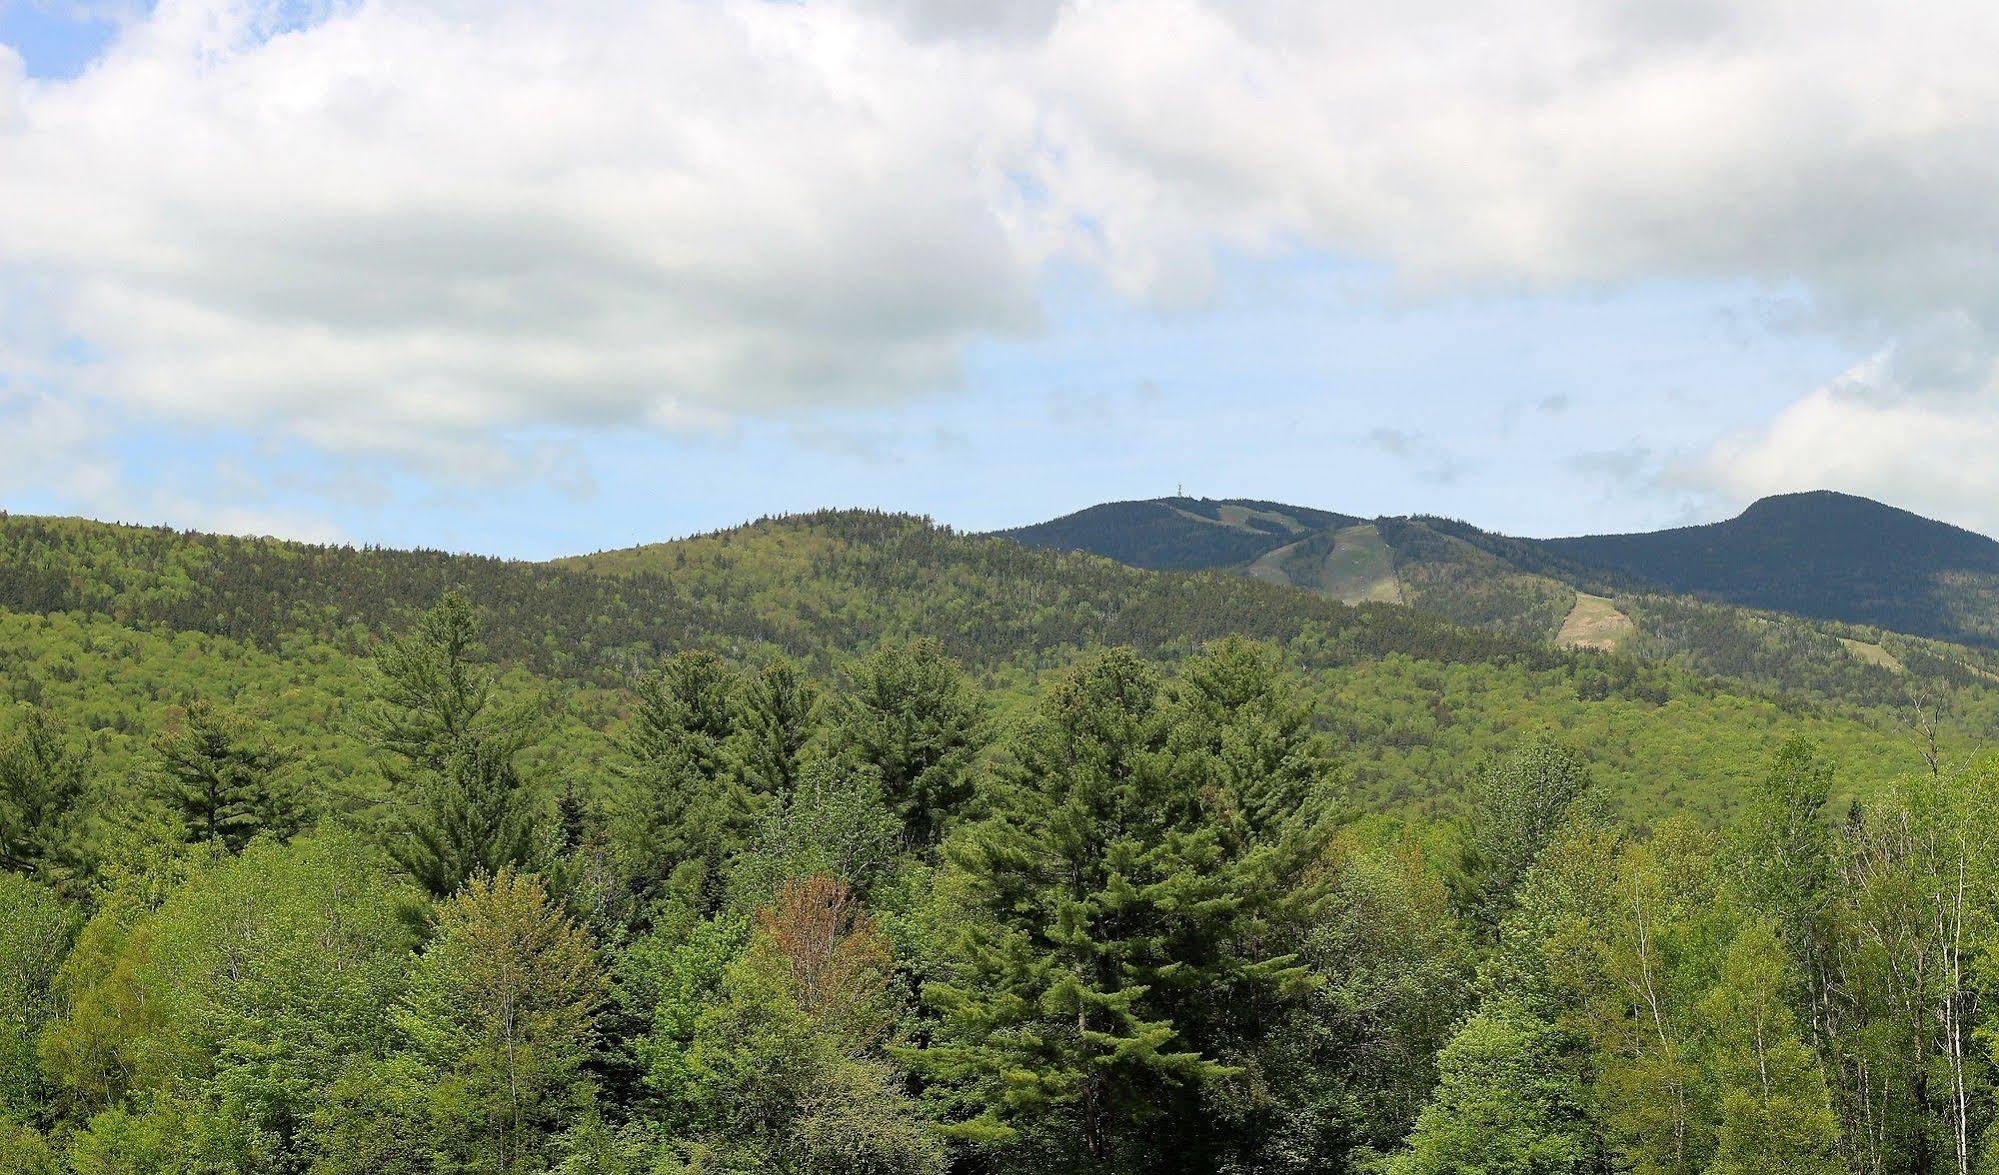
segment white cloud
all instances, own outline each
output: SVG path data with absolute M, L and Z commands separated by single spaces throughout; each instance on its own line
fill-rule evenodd
M 742 417 L 884 402 L 950 387 L 969 343 L 1035 327 L 1038 283 L 1055 257 L 1096 267 L 1129 297 L 1171 307 L 1206 297 L 1219 254 L 1324 250 L 1386 263 L 1414 290 L 1589 288 L 1666 277 L 1803 290 L 1814 326 L 1876 346 L 1902 336 L 1898 379 L 1805 399 L 1761 437 L 1735 438 L 1700 468 L 1728 488 L 1837 476 L 1886 491 L 1886 436 L 1937 444 L 1999 426 L 1988 370 L 1999 313 L 1999 12 L 1981 0 L 1551 0 L 1330 5 L 1313 0 L 1044 0 L 1012 7 L 936 0 L 849 2 L 349 0 L 301 24 L 289 6 L 242 0 L 163 0 L 79 79 L 34 83 L 0 50 L 0 267 L 45 291 L 65 342 L 82 339 L 94 361 L 65 368 L 64 394 L 191 424 L 243 424 L 345 454 L 391 455 L 456 476 L 536 465 L 533 453 L 495 455 L 494 440 L 534 426 L 724 428 Z M 1840 447 L 1817 459 L 1786 438 L 1810 434 Z M 1944 403 L 1971 427 L 1938 436 Z
M 1724 438 L 1701 460 L 1675 471 L 1676 480 L 1697 486 L 1719 488 L 1738 499 L 1831 486 L 1866 493 L 1903 507 L 1989 534 L 1999 533 L 1999 361 L 1989 340 L 1960 340 L 1965 345 L 1951 349 L 1929 334 L 1913 352 L 1906 343 L 1888 348 L 1786 408 L 1765 426 Z

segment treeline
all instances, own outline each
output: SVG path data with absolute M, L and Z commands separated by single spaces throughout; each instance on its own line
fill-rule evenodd
M 889 641 L 822 687 L 781 657 L 738 663 L 695 649 L 647 673 L 610 766 L 567 774 L 530 751 L 567 721 L 538 700 L 498 690 L 474 609 L 450 596 L 376 653 L 364 709 L 371 752 L 399 798 L 388 818 L 359 825 L 323 802 L 331 790 L 247 716 L 196 704 L 154 738 L 137 789 L 103 805 L 91 758 L 57 716 L 29 711 L 0 754 L 0 1170 L 28 1172 L 1364 1172 L 1972 1172 L 1991 1155 L 1993 1020 L 1983 994 L 1999 960 L 1999 771 L 1942 763 L 1868 806 L 1828 812 L 1833 765 L 1803 742 L 1775 750 L 1733 833 L 1668 819 L 1641 835 L 1621 826 L 1577 755 L 1544 738 L 1477 766 L 1460 813 L 1409 822 L 1364 813 L 1303 686 L 1270 647 L 1224 639 L 1166 672 L 1124 649 L 1092 655 L 1008 719 L 935 641 Z

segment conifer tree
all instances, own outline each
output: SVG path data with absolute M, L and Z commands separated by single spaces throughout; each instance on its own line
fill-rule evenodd
M 259 833 L 285 838 L 296 832 L 305 820 L 304 804 L 284 774 L 292 756 L 257 739 L 203 701 L 190 704 L 180 725 L 156 739 L 155 792 L 180 819 L 191 842 L 218 842 L 237 854 Z
M 1101 1164 L 1143 1142 L 1185 1090 L 1229 1074 L 1172 1016 L 1187 991 L 1239 987 L 1302 991 L 1308 979 L 1292 957 L 1234 953 L 1233 947 L 1258 941 L 1242 931 L 1258 913 L 1232 883 L 1221 835 L 1165 751 L 1168 723 L 1157 677 L 1129 651 L 1115 649 L 1076 669 L 1051 691 L 1033 728 L 1023 735 L 1002 813 L 950 842 L 949 859 L 964 874 L 977 911 L 963 938 L 961 970 L 949 983 L 934 985 L 928 996 L 944 1015 L 943 1042 L 917 1058 L 930 1074 L 963 1090 L 977 1114 L 952 1130 L 960 1138 L 1001 1140 L 1029 1121 L 1058 1121 L 1077 1147 L 1077 1161 Z
M 876 769 L 886 801 L 900 816 L 911 844 L 925 850 L 934 845 L 972 796 L 971 768 L 990 739 L 987 705 L 936 640 L 885 643 L 849 670 L 850 684 L 835 717 L 831 737 L 835 754 Z
M 50 716 L 40 708 L 29 708 L 14 735 L 0 746 L 0 870 L 47 875 L 51 870 L 67 872 L 79 864 L 77 839 L 85 780 L 85 757 L 71 748 Z
M 1271 648 L 1232 636 L 1216 643 L 1182 667 L 1172 687 L 1173 715 L 1168 745 L 1179 769 L 1190 773 L 1219 818 L 1228 822 L 1241 842 L 1273 839 L 1290 825 L 1313 822 L 1325 813 L 1336 779 L 1336 766 L 1325 738 L 1313 731 L 1311 709 Z
M 511 709 L 494 705 L 492 675 L 486 664 L 479 617 L 463 594 L 447 591 L 432 608 L 416 617 L 408 631 L 377 649 L 372 673 L 373 700 L 366 714 L 377 748 L 411 769 L 442 770 L 455 754 L 469 746 L 512 753 L 531 743 L 535 729 L 526 707 Z
M 531 793 L 515 766 L 516 754 L 534 740 L 538 728 L 531 709 L 494 706 L 492 673 L 481 663 L 480 622 L 467 601 L 456 593 L 447 593 L 434 608 L 418 618 L 408 634 L 385 643 L 375 659 L 373 701 L 367 715 L 387 773 L 404 791 L 401 835 L 390 844 L 392 856 L 435 896 L 447 896 L 477 872 L 527 863 L 534 839 Z
M 421 803 L 389 848 L 392 857 L 425 889 L 439 898 L 451 895 L 473 877 L 528 863 L 534 851 L 534 826 L 522 783 L 510 755 L 500 748 L 474 745 L 461 746 L 439 769 L 426 770 L 417 780 L 423 789 Z
M 736 702 L 730 754 L 744 783 L 755 794 L 769 796 L 787 794 L 797 785 L 816 716 L 817 690 L 788 658 L 776 657 L 743 681 Z
M 621 751 L 621 784 L 612 823 L 613 839 L 638 892 L 644 897 L 669 892 L 708 909 L 720 900 L 724 866 L 753 828 L 759 805 L 737 769 L 733 755 L 739 710 L 740 679 L 721 659 L 705 651 L 687 651 L 674 656 L 638 684 L 638 705 Z

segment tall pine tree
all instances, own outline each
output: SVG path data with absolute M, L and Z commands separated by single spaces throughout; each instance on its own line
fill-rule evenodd
M 849 670 L 851 687 L 841 699 L 830 736 L 835 753 L 877 771 L 885 798 L 901 817 L 911 845 L 926 849 L 933 847 L 973 795 L 971 769 L 990 739 L 987 706 L 938 642 L 927 640 L 885 643 Z
M 190 842 L 220 842 L 230 853 L 239 853 L 259 833 L 288 838 L 303 825 L 306 814 L 302 798 L 284 774 L 292 756 L 251 734 L 203 701 L 189 705 L 181 722 L 155 740 L 154 792 L 180 819 Z
M 26 709 L 20 726 L 0 748 L 0 869 L 43 875 L 72 872 L 79 864 L 78 838 L 85 781 L 85 758 L 65 740 L 55 722 L 40 708 Z
M 731 668 L 712 653 L 688 650 L 673 657 L 639 683 L 638 704 L 621 750 L 620 785 L 613 812 L 611 835 L 635 892 L 643 899 L 667 896 L 707 911 L 720 902 L 726 862 L 749 837 L 759 809 L 756 794 L 745 784 L 736 760 L 741 681 Z
M 1233 883 L 1223 838 L 1185 774 L 1174 771 L 1166 747 L 1169 719 L 1154 673 L 1128 651 L 1113 650 L 1080 667 L 1052 689 L 1035 724 L 1023 735 L 999 815 L 952 840 L 947 849 L 972 904 L 956 976 L 927 993 L 944 1015 L 939 1042 L 916 1059 L 931 1075 L 957 1089 L 975 1113 L 952 1130 L 960 1137 L 1003 1142 L 1029 1123 L 1062 1139 L 1077 1163 L 1102 1165 L 1158 1142 L 1153 1131 L 1196 1086 L 1229 1074 L 1173 1016 L 1189 991 L 1205 988 L 1303 989 L 1305 974 L 1291 957 L 1236 953 L 1233 947 L 1260 939 L 1244 931 L 1258 915 Z
M 403 789 L 402 834 L 389 845 L 397 861 L 436 896 L 448 896 L 475 874 L 526 863 L 534 845 L 532 795 L 515 765 L 518 752 L 533 742 L 539 728 L 532 705 L 505 707 L 494 704 L 492 673 L 483 663 L 479 619 L 463 596 L 449 592 L 401 637 L 385 643 L 375 659 L 373 700 L 367 714 L 387 775 Z

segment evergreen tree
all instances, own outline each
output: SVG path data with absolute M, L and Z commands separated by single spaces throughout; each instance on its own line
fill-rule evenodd
M 737 698 L 730 754 L 746 786 L 758 795 L 783 795 L 795 788 L 804 765 L 805 749 L 813 734 L 818 691 L 787 658 L 774 658 L 742 682 Z
M 973 795 L 971 769 L 990 738 L 987 705 L 936 641 L 888 642 L 849 669 L 850 687 L 841 699 L 830 736 L 835 753 L 877 771 L 885 798 L 901 818 L 911 845 L 926 849 L 934 845 Z
M 406 819 L 401 834 L 389 846 L 391 855 L 419 884 L 436 897 L 448 897 L 474 877 L 528 864 L 535 850 L 535 829 L 528 795 L 510 756 L 501 749 L 469 745 L 458 748 L 440 768 L 427 770 L 417 777 L 422 801 Z
M 153 789 L 182 822 L 190 841 L 222 843 L 230 853 L 240 853 L 253 837 L 266 833 L 282 839 L 295 833 L 306 819 L 303 801 L 284 773 L 293 756 L 255 738 L 204 702 L 190 704 L 180 725 L 155 740 L 156 766 Z
M 705 650 L 679 653 L 639 683 L 637 707 L 621 750 L 620 785 L 612 821 L 612 838 L 641 897 L 669 894 L 706 910 L 720 900 L 725 864 L 748 837 L 759 809 L 758 798 L 746 785 L 734 759 L 741 681 L 723 661 Z
M 440 771 L 461 751 L 475 747 L 488 752 L 512 753 L 531 743 L 536 729 L 528 707 L 508 708 L 494 705 L 492 674 L 486 667 L 480 619 L 467 599 L 456 591 L 444 593 L 433 607 L 417 616 L 405 634 L 383 643 L 376 651 L 372 676 L 372 702 L 365 713 L 377 748 L 406 769 Z
M 41 708 L 28 708 L 18 729 L 0 748 L 0 869 L 37 874 L 73 872 L 80 862 L 79 830 L 85 782 L 85 757 L 70 747 L 52 718 Z
M 1300 991 L 1308 979 L 1293 957 L 1254 954 L 1256 909 L 1233 887 L 1221 834 L 1165 752 L 1168 718 L 1154 673 L 1127 651 L 1115 650 L 1081 666 L 1055 686 L 1016 751 L 1017 765 L 1001 814 L 949 842 L 949 857 L 976 909 L 962 939 L 957 975 L 927 993 L 945 1017 L 940 1043 L 918 1058 L 931 1075 L 960 1087 L 976 1115 L 952 1130 L 960 1138 L 1004 1141 L 1024 1122 L 1061 1122 L 1080 1162 L 1102 1164 L 1153 1140 L 1148 1132 L 1171 1113 L 1177 1094 L 1230 1073 L 1172 1018 L 1190 992 L 1227 989 Z
M 1168 744 L 1178 769 L 1188 773 L 1219 820 L 1229 823 L 1239 843 L 1275 839 L 1281 831 L 1299 823 L 1310 825 L 1326 813 L 1336 779 L 1336 767 L 1326 739 L 1313 730 L 1311 705 L 1271 648 L 1231 636 L 1183 665 L 1171 688 L 1173 712 Z
M 368 719 L 387 774 L 403 788 L 400 836 L 390 843 L 392 855 L 431 893 L 446 897 L 477 872 L 526 863 L 534 844 L 532 792 L 519 774 L 515 757 L 539 734 L 532 708 L 495 706 L 491 673 L 481 664 L 480 625 L 464 597 L 449 592 L 402 637 L 386 642 L 377 655 Z

